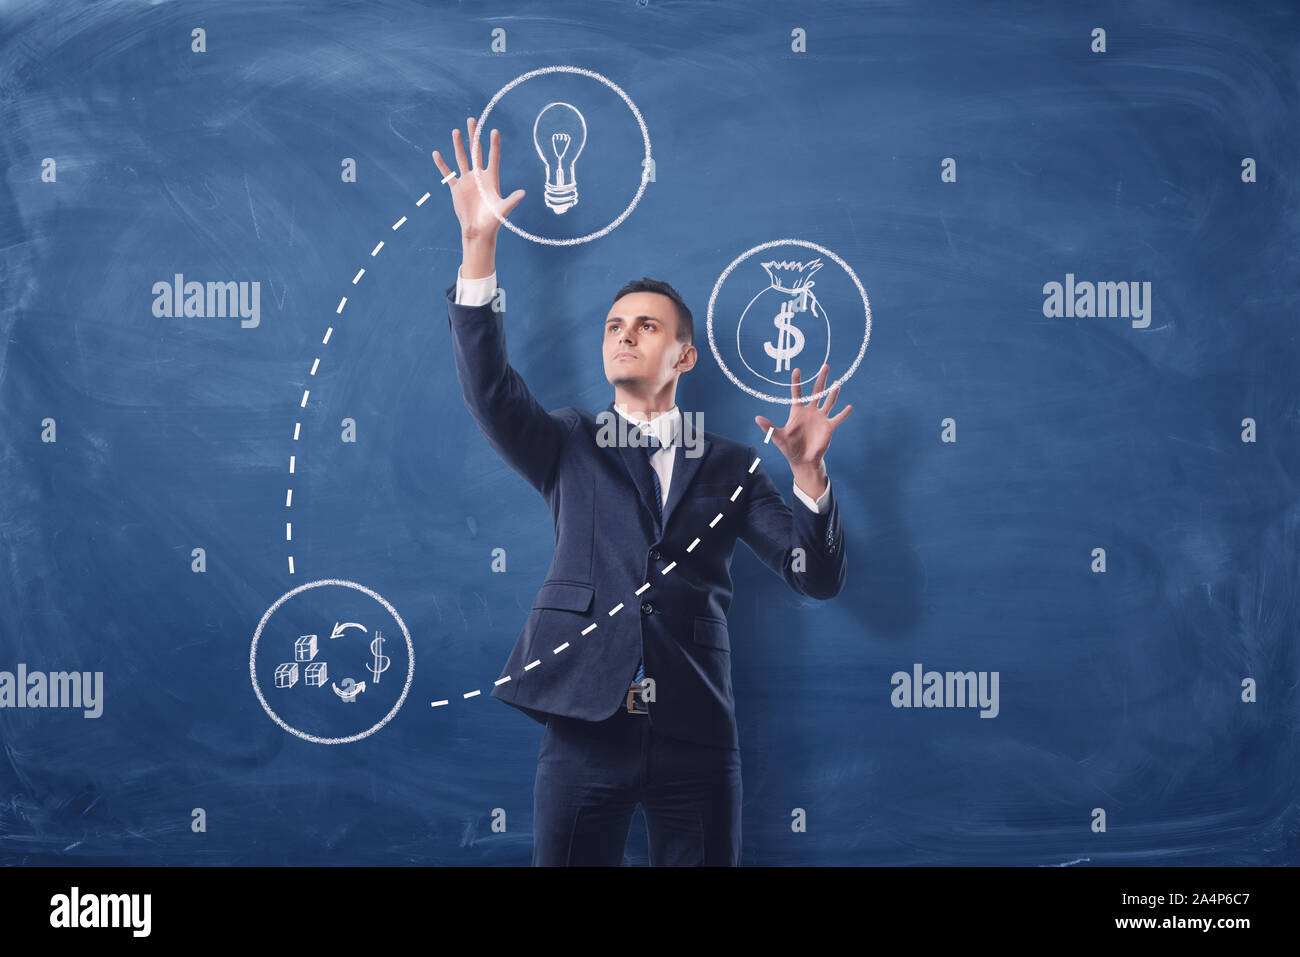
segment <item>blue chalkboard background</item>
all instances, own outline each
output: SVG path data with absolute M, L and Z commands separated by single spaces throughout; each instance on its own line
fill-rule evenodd
M 269 864 L 527 864 L 531 851 L 532 781 L 541 726 L 485 695 L 434 710 L 429 703 L 495 679 L 549 565 L 554 531 L 543 501 L 487 447 L 465 408 L 454 373 L 443 296 L 460 260 L 459 235 L 430 155 L 515 76 L 564 63 L 604 74 L 636 102 L 652 139 L 655 177 L 626 221 L 593 243 L 544 246 L 502 229 L 497 258 L 512 360 L 545 406 L 603 408 L 613 395 L 601 369 L 597 327 L 619 286 L 644 274 L 673 282 L 694 309 L 701 360 L 678 390 L 683 409 L 707 409 L 707 428 L 759 445 L 755 413 L 783 422 L 785 410 L 742 393 L 720 372 L 703 341 L 705 304 L 722 269 L 755 244 L 795 236 L 835 250 L 859 275 L 872 300 L 871 347 L 839 400 L 855 405 L 826 457 L 848 538 L 849 586 L 829 604 L 800 599 L 741 546 L 730 618 L 744 773 L 745 864 L 1298 864 L 1297 751 L 1300 414 L 1298 311 L 1300 14 L 1292 4 L 1102 3 L 1087 11 L 1028 3 L 533 2 L 505 4 L 3 3 L 0 12 L 0 669 L 103 671 L 103 712 L 0 708 L 0 860 L 6 863 Z M 261 615 L 292 587 L 333 577 L 361 583 L 389 600 L 412 632 L 416 665 L 409 699 L 387 726 L 353 744 L 311 744 L 273 724 L 250 687 L 249 646 Z M 639 130 L 608 96 L 594 110 L 610 163 L 590 163 L 572 229 L 607 222 L 631 201 L 641 176 Z M 1000 713 L 891 707 L 891 674 L 913 667 L 1000 673 Z M 529 189 L 516 218 L 524 229 L 547 226 L 527 128 L 549 90 L 535 79 L 493 108 L 507 150 L 503 189 Z M 1043 285 L 1066 278 L 1151 282 L 1151 322 L 1045 316 Z M 155 317 L 153 286 L 175 276 L 261 284 L 260 321 Z M 790 469 L 771 445 L 762 464 L 790 498 Z M 643 817 L 636 815 L 626 861 L 647 862 Z M 508 549 L 508 572 L 490 571 L 497 547 Z

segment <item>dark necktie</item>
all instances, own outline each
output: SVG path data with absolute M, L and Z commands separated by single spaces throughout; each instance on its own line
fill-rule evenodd
M 643 439 L 646 443 L 644 450 L 647 456 L 647 461 L 653 482 L 654 488 L 655 504 L 662 524 L 662 487 L 657 472 L 650 461 L 651 457 L 662 448 L 662 444 L 652 432 L 643 432 Z M 644 661 L 639 662 L 634 684 L 639 686 L 644 678 Z

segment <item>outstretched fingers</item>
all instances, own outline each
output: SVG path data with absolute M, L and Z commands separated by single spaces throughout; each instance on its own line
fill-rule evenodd
M 829 368 L 828 364 L 823 364 L 815 381 L 813 391 L 814 396 L 823 391 Z
M 773 436 L 778 435 L 783 431 L 779 428 L 775 428 L 773 423 L 764 416 L 760 415 L 755 417 L 756 424 L 763 430 L 765 437 L 769 429 L 773 429 Z
M 829 413 L 837 398 L 842 382 L 836 382 L 829 391 L 823 398 L 819 408 L 824 413 Z
M 473 117 L 468 117 L 467 122 L 468 133 L 471 143 L 471 151 L 473 158 L 473 165 L 472 169 L 477 170 L 483 169 L 482 156 L 482 144 L 481 137 L 475 138 L 475 133 L 477 126 L 477 120 Z
M 499 183 L 500 144 L 499 139 L 499 130 L 493 129 L 490 134 L 489 151 L 489 156 L 487 170 L 490 180 L 494 185 Z
M 433 150 L 432 156 L 438 168 L 444 179 L 452 173 L 438 150 Z
M 453 130 L 454 151 L 461 177 L 463 178 L 469 170 L 469 161 L 466 154 L 460 130 L 457 128 Z

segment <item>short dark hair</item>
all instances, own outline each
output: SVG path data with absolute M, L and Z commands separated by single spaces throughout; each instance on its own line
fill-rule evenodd
M 641 279 L 631 281 L 618 291 L 614 298 L 614 303 L 626 295 L 637 292 L 652 292 L 665 295 L 675 303 L 678 318 L 676 340 L 693 346 L 693 316 L 683 299 L 671 285 L 664 281 L 643 277 Z

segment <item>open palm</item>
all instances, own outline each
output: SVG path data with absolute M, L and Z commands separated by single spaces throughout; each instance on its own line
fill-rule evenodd
M 525 190 L 517 189 L 507 198 L 501 198 L 499 181 L 500 145 L 499 130 L 491 130 L 488 165 L 484 167 L 481 154 L 481 140 L 473 142 L 476 120 L 472 117 L 467 120 L 468 134 L 473 144 L 473 166 L 469 162 L 459 128 L 453 131 L 454 151 L 459 170 L 457 177 L 449 182 L 454 211 L 460 223 L 463 238 L 470 238 L 495 234 L 501 224 L 501 220 L 513 210 L 526 194 Z M 431 155 L 445 178 L 451 171 L 436 149 Z
M 774 429 L 772 439 L 787 459 L 793 469 L 816 467 L 822 460 L 829 446 L 832 434 L 852 410 L 851 403 L 831 418 L 828 414 L 838 395 L 840 385 L 838 382 L 825 396 L 820 406 L 810 399 L 792 402 L 788 419 L 784 427 Z M 792 371 L 791 392 L 793 400 L 802 400 L 803 394 L 799 368 Z M 814 386 L 814 394 L 823 391 L 830 366 L 823 364 Z M 774 425 L 764 416 L 756 416 L 756 422 L 765 432 Z

